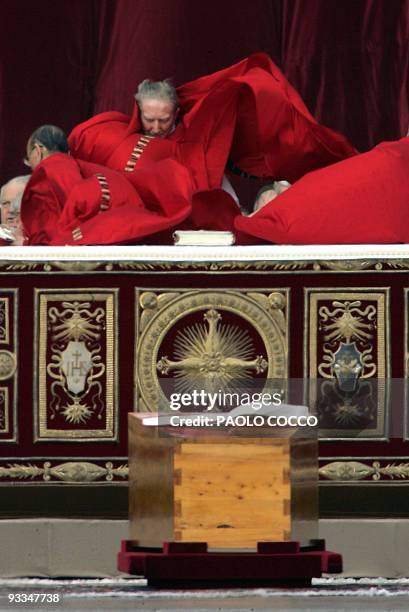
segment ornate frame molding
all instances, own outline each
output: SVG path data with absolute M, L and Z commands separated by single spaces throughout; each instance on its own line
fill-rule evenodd
M 302 272 L 306 274 L 373 273 L 406 273 L 409 269 L 409 259 L 339 260 L 291 260 L 273 261 L 263 260 L 243 261 L 234 260 L 230 261 L 216 261 L 209 259 L 204 261 L 134 261 L 102 262 L 76 261 L 72 262 L 60 261 L 0 261 L 0 274 L 62 274 L 66 275 L 75 274 L 108 274 L 113 272 L 119 274 L 149 273 L 158 274 L 178 274 L 182 273 L 201 274 L 225 274 L 230 273 L 253 274 L 265 274 L 273 272 L 279 274 L 287 274 L 293 272 Z

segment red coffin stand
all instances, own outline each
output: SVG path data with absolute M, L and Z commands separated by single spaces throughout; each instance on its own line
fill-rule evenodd
M 134 546 L 131 541 L 123 540 L 121 550 L 118 555 L 118 568 L 121 572 L 146 577 L 149 586 L 164 587 L 241 587 L 282 586 L 291 587 L 310 586 L 312 578 L 322 577 L 322 573 L 342 573 L 342 555 L 325 550 L 325 540 L 312 540 L 308 546 L 300 546 L 299 542 L 258 542 L 257 552 L 208 552 L 206 543 L 191 543 L 165 542 L 162 551 Z

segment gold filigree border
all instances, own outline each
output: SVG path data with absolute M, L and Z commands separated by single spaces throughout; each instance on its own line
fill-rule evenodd
M 376 483 L 385 484 L 390 483 L 397 484 L 397 481 L 403 484 L 409 485 L 409 462 L 398 457 L 394 458 L 383 457 L 374 459 L 357 457 L 346 461 L 345 458 L 340 458 L 326 463 L 319 468 L 320 484 L 342 484 L 349 483 L 372 484 Z
M 0 274 L 14 273 L 19 274 L 34 273 L 39 274 L 52 274 L 56 272 L 68 274 L 106 274 L 112 272 L 123 274 L 129 273 L 150 272 L 157 274 L 201 273 L 214 274 L 224 274 L 232 272 L 253 274 L 303 272 L 307 274 L 362 273 L 382 273 L 386 272 L 403 273 L 409 271 L 409 259 L 379 259 L 369 260 L 362 259 L 358 260 L 298 260 L 268 261 L 264 260 L 252 261 L 222 261 L 182 262 L 156 261 L 92 262 L 88 261 L 64 262 L 0 261 Z
M 117 460 L 111 459 L 76 459 L 70 458 L 66 461 L 62 458 L 42 459 L 38 458 L 24 459 L 17 459 L 11 458 L 0 460 L 0 485 L 8 484 L 6 482 L 16 481 L 20 484 L 38 484 L 44 483 L 51 484 L 88 484 L 92 483 L 103 484 L 122 484 L 114 479 L 127 481 L 129 471 L 126 458 Z

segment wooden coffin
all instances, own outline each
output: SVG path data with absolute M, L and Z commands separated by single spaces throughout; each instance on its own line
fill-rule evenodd
M 295 430 L 286 437 L 240 437 L 226 433 L 210 437 L 204 428 L 195 430 L 195 434 L 179 431 L 177 435 L 165 435 L 158 427 L 144 425 L 144 414 L 130 413 L 129 420 L 130 487 L 129 492 L 130 524 L 130 537 L 138 546 L 161 547 L 164 541 L 207 542 L 210 547 L 225 548 L 256 548 L 259 541 L 306 540 L 317 537 L 317 443 L 312 439 L 300 438 Z

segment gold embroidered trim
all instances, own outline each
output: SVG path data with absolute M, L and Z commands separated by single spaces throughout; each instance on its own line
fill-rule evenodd
M 126 165 L 124 169 L 126 173 L 127 172 L 132 172 L 134 169 L 136 163 L 144 151 L 146 147 L 149 143 L 155 136 L 145 136 L 141 137 L 136 144 Z
M 80 228 L 78 227 L 72 231 L 72 235 L 74 240 L 77 241 L 83 238 L 83 236 Z
M 95 175 L 100 185 L 102 194 L 102 201 L 100 206 L 100 210 L 103 211 L 107 210 L 110 206 L 111 193 L 109 187 L 106 177 L 102 174 L 99 173 Z

